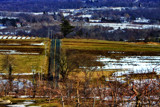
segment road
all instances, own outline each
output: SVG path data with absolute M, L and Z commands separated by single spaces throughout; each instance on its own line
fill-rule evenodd
M 61 45 L 60 39 L 52 39 L 51 44 L 50 52 L 49 63 L 49 70 L 47 71 L 49 71 L 48 75 L 49 73 L 48 77 L 49 75 L 49 80 L 52 81 L 54 80 L 55 86 L 56 87 L 58 87 L 59 71 L 59 67 L 60 59 L 60 43 Z M 53 84 L 52 82 L 51 84 Z

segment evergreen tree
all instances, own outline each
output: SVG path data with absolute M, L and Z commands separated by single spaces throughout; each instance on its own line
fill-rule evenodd
M 68 20 L 67 20 L 63 18 L 62 20 L 62 24 L 60 25 L 61 27 L 61 32 L 62 32 L 64 37 L 66 37 L 66 35 L 67 35 L 73 31 L 74 26 L 71 26 Z

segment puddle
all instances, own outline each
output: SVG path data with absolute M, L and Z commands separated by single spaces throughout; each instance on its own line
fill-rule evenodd
M 23 102 L 11 105 L 7 105 L 7 107 L 25 107 L 31 104 L 34 104 L 34 101 L 25 101 Z M 38 106 L 33 106 L 36 107 L 40 107 Z M 30 105 L 30 107 L 31 107 L 31 106 Z

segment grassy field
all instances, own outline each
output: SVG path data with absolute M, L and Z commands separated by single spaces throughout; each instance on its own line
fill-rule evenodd
M 77 79 L 82 82 L 84 82 L 84 81 L 86 77 L 91 79 L 92 80 L 103 77 L 109 77 L 107 78 L 112 77 L 112 73 L 117 72 L 115 71 L 95 71 L 93 72 L 86 72 L 88 73 L 82 72 L 72 72 L 69 74 L 69 78 L 73 80 Z
M 110 51 L 110 52 L 114 51 L 115 52 L 133 52 L 133 53 L 137 52 L 142 53 L 140 52 L 149 53 L 159 53 L 160 51 L 160 44 L 156 43 L 136 43 L 120 42 L 110 41 L 86 39 L 62 39 L 61 42 L 62 40 L 61 48 L 66 50 L 70 53 L 75 52 L 72 50 L 80 50 L 75 54 L 70 54 L 75 57 L 76 63 L 77 59 L 80 64 L 80 66 L 86 65 L 84 64 L 89 64 L 94 63 L 93 65 L 94 67 L 94 64 L 98 65 L 98 63 L 92 62 L 92 57 L 97 57 L 96 55 L 91 56 L 90 54 L 95 53 L 93 52 L 99 51 L 101 55 L 101 53 Z M 11 44 L 10 46 L 6 45 L 4 46 L 0 45 L 0 50 L 5 49 L 5 50 L 9 50 L 12 48 L 21 52 L 39 52 L 39 55 L 35 55 L 27 54 L 23 55 L 17 54 L 13 54 L 8 56 L 11 60 L 9 61 L 12 61 L 13 73 L 32 73 L 32 69 L 36 69 L 36 72 L 41 72 L 41 71 L 46 74 L 48 73 L 48 59 L 50 47 L 50 40 L 46 39 L 40 39 L 39 37 L 39 39 L 31 41 L 27 40 L 16 40 L 18 41 L 13 40 L 9 40 L 3 41 L 5 40 L 0 41 L 0 43 L 5 44 Z M 90 88 L 92 84 L 96 86 L 96 82 L 99 81 L 102 87 L 104 81 L 106 84 L 106 79 L 112 79 L 113 75 L 112 74 L 119 71 L 114 70 L 106 71 L 102 69 L 100 69 L 90 72 L 92 70 L 88 69 L 89 70 L 83 69 L 76 69 L 75 72 L 70 72 L 68 78 L 74 82 L 78 81 L 81 83 L 85 82 L 89 80 L 91 84 Z M 56 98 L 49 101 L 49 98 L 2 98 L 8 100 L 10 100 L 14 103 L 23 102 L 26 100 L 34 100 L 35 102 L 36 103 L 29 105 L 31 106 L 52 107 L 61 107 L 61 100 Z M 152 78 L 152 74 L 132 74 L 130 78 L 133 79 L 145 79 L 156 78 L 157 76 L 155 73 Z M 3 66 L 6 60 L 6 55 L 4 54 L 0 54 L 0 73 L 6 73 L 7 71 Z M 29 45 L 31 44 L 38 43 L 42 43 L 43 41 L 44 45 L 38 46 L 39 45 L 33 46 Z M 14 43 L 18 43 L 22 45 L 19 46 L 13 46 Z M 87 59 L 91 61 L 89 62 L 85 62 Z M 43 49 L 39 51 L 35 50 L 38 49 Z M 69 105 L 64 105 L 67 107 L 71 106 L 68 104 Z M 89 50 L 92 53 L 88 53 Z M 72 58 L 71 62 L 73 60 L 73 56 Z M 121 77 L 126 77 L 125 75 Z M 60 87 L 64 85 L 59 84 L 61 85 Z M 84 51 L 81 53 L 80 51 Z M 45 57 L 45 53 L 47 54 Z M 87 53 L 84 54 L 83 52 Z M 33 50 L 30 49 L 32 48 Z
M 160 52 L 160 44 L 156 43 L 133 43 L 125 42 L 109 41 L 100 40 L 88 39 L 63 39 L 62 42 L 62 47 L 63 49 L 84 50 L 93 50 L 100 51 L 98 50 L 103 51 L 109 51 L 126 52 L 153 52 L 151 53 L 156 52 L 156 53 Z
M 160 49 L 160 44 L 158 43 L 149 42 L 147 43 L 139 42 L 135 43 L 131 42 L 127 42 L 111 41 L 100 40 L 88 39 L 62 39 L 62 46 L 61 44 L 62 49 L 63 49 L 67 50 L 70 55 L 89 54 L 89 55 L 96 54 L 97 56 L 102 55 L 102 56 L 104 55 L 107 57 L 113 58 L 113 59 L 117 58 L 121 58 L 122 57 L 121 56 L 138 55 L 148 55 L 150 56 L 155 55 L 159 55 Z M 99 74 L 99 77 L 103 76 L 108 77 L 110 77 L 108 76 L 113 74 L 111 73 L 117 72 L 119 72 L 115 70 L 111 70 L 113 71 L 103 71 L 103 73 L 100 71 L 92 73 L 92 78 L 97 78 L 97 74 Z M 82 72 L 78 73 L 73 73 L 72 75 L 76 76 L 80 78 L 84 78 L 84 73 Z M 132 75 L 133 80 L 134 79 L 142 75 L 136 74 L 138 75 Z M 143 77 L 146 78 L 150 78 L 147 76 Z M 75 54 L 70 54 L 73 52 Z M 149 74 L 148 74 L 149 76 L 151 75 Z M 110 52 L 109 54 L 107 53 Z M 116 57 L 119 56 L 120 56 L 120 57 Z M 121 53 L 118 53 L 119 52 Z
M 2 73 L 6 73 L 7 71 L 5 67 L 4 66 L 6 58 L 7 55 L 11 61 L 10 61 L 13 68 L 13 73 L 32 73 L 32 69 L 35 69 L 37 73 L 38 72 L 41 72 L 41 69 L 43 73 L 48 73 L 48 57 L 50 46 L 50 41 L 49 39 L 37 38 L 36 39 L 22 40 L 14 40 L 10 39 L 6 40 L 1 39 L 0 41 L 0 72 Z M 20 53 L 20 54 L 15 53 L 11 54 L 7 54 L 1 53 L 4 50 L 8 51 L 13 50 Z M 36 54 L 31 54 L 33 53 L 38 53 Z M 43 45 L 38 45 L 41 44 Z
M 37 72 L 41 72 L 41 66 L 43 71 L 43 72 L 47 72 L 47 68 L 46 70 L 47 64 L 48 66 L 47 59 L 48 59 L 47 56 L 41 55 L 9 55 L 9 57 L 13 59 L 12 63 L 13 69 L 13 73 L 31 73 L 33 67 L 34 70 L 35 68 Z M 0 55 L 0 69 L 1 73 L 5 73 L 7 72 L 6 68 L 3 67 L 4 61 L 6 56 L 4 55 Z
M 34 55 L 28 54 L 22 55 L 12 54 L 14 55 L 9 55 L 10 58 L 14 60 L 12 61 L 13 69 L 13 73 L 31 73 L 32 69 L 34 69 L 38 72 L 41 72 L 48 73 L 48 57 L 50 46 L 50 41 L 49 39 L 37 38 L 36 39 L 24 40 L 5 40 L 1 39 L 0 42 L 0 50 L 14 50 L 12 49 L 22 52 L 26 52 L 30 53 L 35 52 L 39 53 L 39 55 Z M 69 50 L 92 51 L 91 52 L 93 53 L 97 51 L 104 52 L 112 51 L 119 52 L 137 52 L 151 53 L 151 54 L 160 52 L 160 44 L 156 43 L 132 43 L 124 42 L 106 41 L 102 40 L 86 39 L 62 39 L 61 42 L 61 48 L 64 49 L 68 50 L 70 51 L 68 52 L 73 52 Z M 8 71 L 3 67 L 6 55 L 2 54 L 0 54 L 0 69 L 1 73 L 4 73 Z M 38 44 L 40 43 L 44 43 L 44 45 L 36 45 L 32 46 L 31 44 Z M 21 44 L 19 45 L 12 45 L 14 44 Z M 47 56 L 44 55 L 46 52 Z M 79 74 L 77 75 L 81 75 L 83 74 Z

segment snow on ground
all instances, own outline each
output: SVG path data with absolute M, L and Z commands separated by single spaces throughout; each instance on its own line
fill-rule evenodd
M 34 104 L 34 101 L 24 101 L 24 102 L 16 104 L 11 105 L 7 105 L 7 107 L 27 107 L 25 106 L 30 107 L 41 107 L 39 106 L 29 106 L 27 105 Z
M 92 16 L 93 15 L 85 14 L 87 15 L 81 15 L 77 17 L 87 18 L 91 18 Z
M 8 36 L 8 39 L 12 39 L 12 36 Z
M 26 39 L 26 37 L 22 37 L 22 39 Z
M 0 29 L 4 29 L 8 27 L 5 26 L 0 26 Z
M 28 39 L 32 39 L 29 37 L 25 38 Z
M 33 12 L 30 14 L 37 15 L 43 15 L 45 13 L 41 12 Z
M 15 36 L 0 36 L 0 39 L 36 39 L 36 37 L 27 37 Z
M 15 50 L 0 50 L 0 54 L 6 54 L 4 55 L 9 54 L 11 55 L 12 54 L 27 55 L 39 55 L 39 53 L 32 53 L 22 52 L 18 52 Z
M 11 75 L 33 75 L 33 73 L 14 73 Z M 6 73 L 0 73 L 0 75 L 6 75 Z
M 120 29 L 150 29 L 155 28 L 160 29 L 160 25 L 156 25 L 152 24 L 148 25 L 150 24 L 138 24 L 124 23 L 86 23 L 85 26 L 100 26 L 107 27 L 111 27 L 115 30 Z
M 96 61 L 98 61 L 102 62 L 105 66 L 102 67 L 102 69 L 109 70 L 118 70 L 119 72 L 114 73 L 116 74 L 114 75 L 119 76 L 126 74 L 135 73 L 143 73 L 152 72 L 154 68 L 155 73 L 156 71 L 158 75 L 159 73 L 160 75 L 160 56 L 127 56 L 125 57 L 118 59 L 120 60 L 116 59 L 113 59 L 105 57 L 101 57 Z
M 7 36 L 3 36 L 3 39 L 7 39 L 9 37 Z
M 42 43 L 35 43 L 30 45 L 40 45 L 38 46 L 44 45 L 43 41 Z
M 66 17 L 70 15 L 70 13 L 63 13 L 63 16 Z

